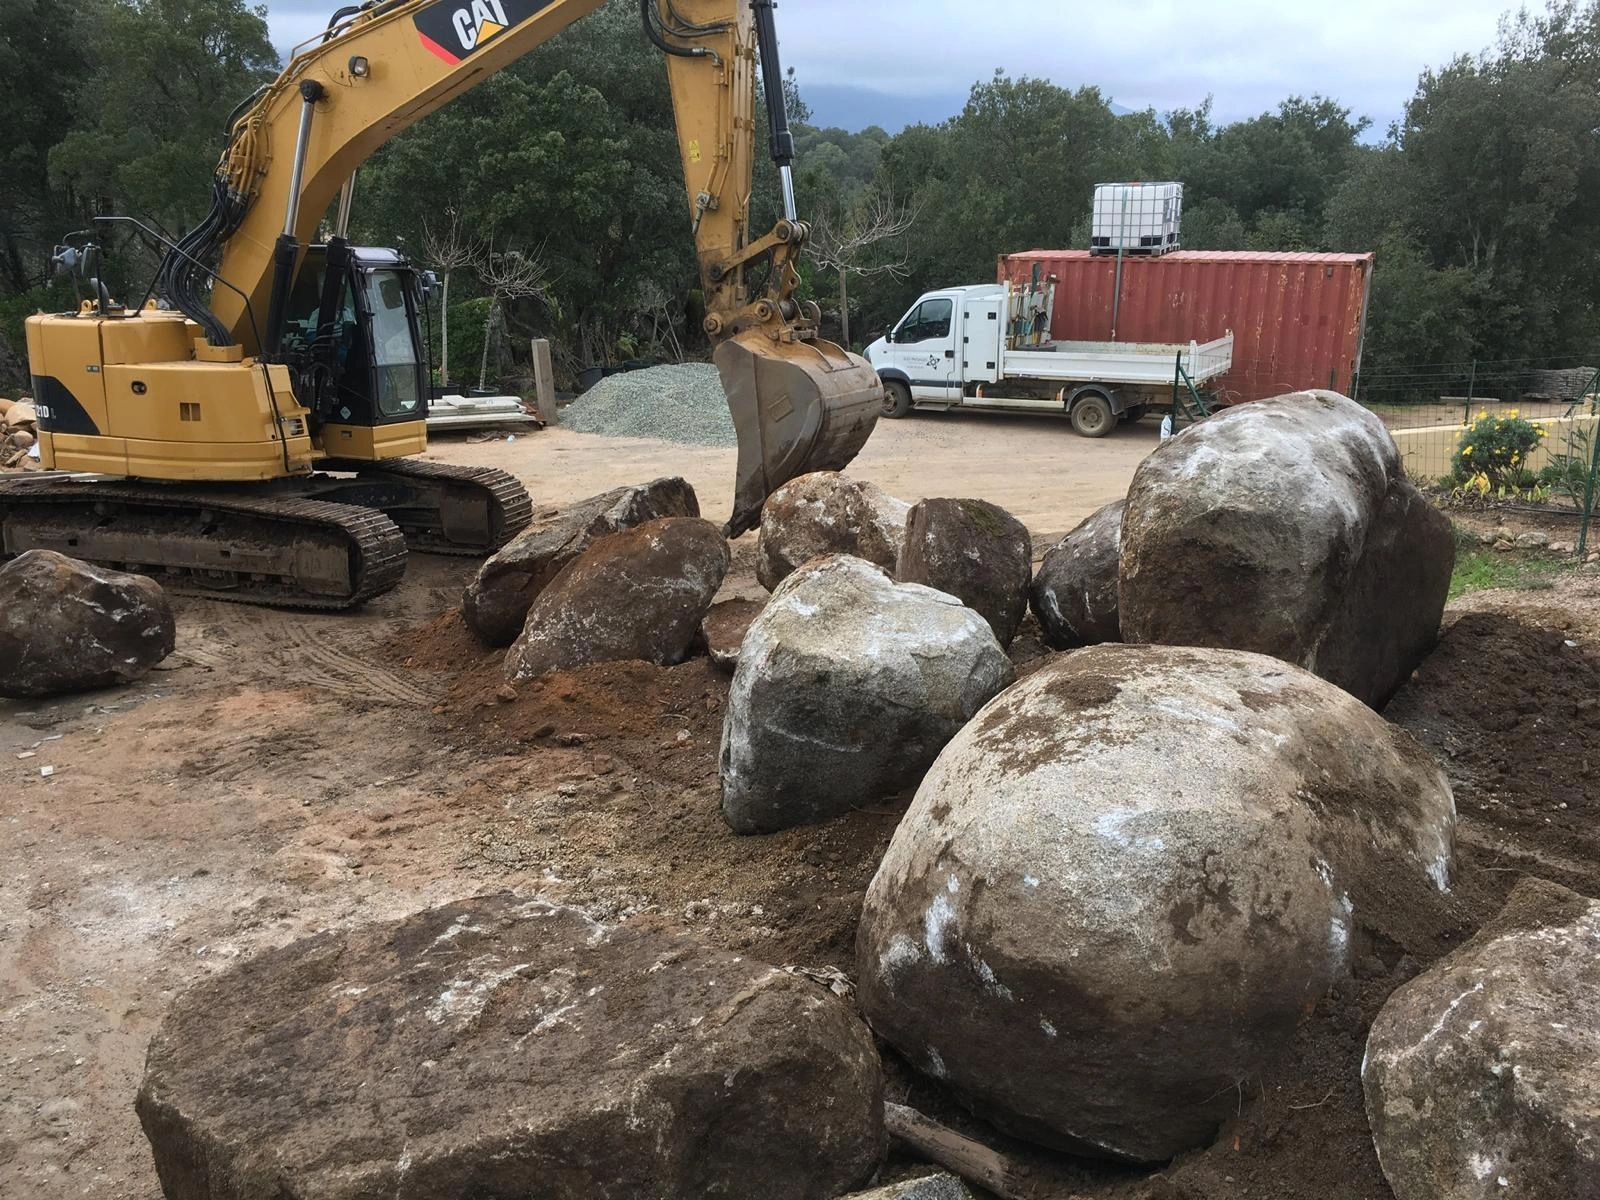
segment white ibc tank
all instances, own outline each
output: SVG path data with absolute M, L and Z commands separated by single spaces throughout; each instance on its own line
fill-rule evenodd
M 1129 253 L 1149 255 L 1165 253 L 1178 247 L 1184 185 L 1174 182 L 1152 183 L 1102 183 L 1095 188 L 1091 248 L 1097 254 Z

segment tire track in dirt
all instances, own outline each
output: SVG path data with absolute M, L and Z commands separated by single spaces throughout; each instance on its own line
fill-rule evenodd
M 252 608 L 244 621 L 236 619 L 242 609 L 231 609 L 234 619 L 213 616 L 213 601 L 187 605 L 180 631 L 178 654 L 184 659 L 222 674 L 234 671 L 242 656 L 254 660 L 253 674 L 259 676 L 263 665 L 287 687 L 306 687 L 343 700 L 413 707 L 432 707 L 440 694 L 409 673 L 395 670 L 371 661 L 372 648 L 406 621 L 377 619 L 365 614 L 329 616 Z

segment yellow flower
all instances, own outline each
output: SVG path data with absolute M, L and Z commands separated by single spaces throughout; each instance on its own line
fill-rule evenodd
M 1488 414 L 1486 410 L 1478 412 L 1476 419 L 1480 421 L 1484 420 L 1488 418 Z
M 1462 449 L 1462 453 L 1464 457 L 1470 456 L 1473 452 L 1473 446 L 1469 444 Z
M 1520 410 L 1514 409 L 1507 414 L 1508 419 L 1515 419 L 1520 417 Z
M 1510 460 L 1513 465 L 1515 465 L 1519 463 L 1521 459 L 1521 455 L 1517 453 L 1513 453 Z

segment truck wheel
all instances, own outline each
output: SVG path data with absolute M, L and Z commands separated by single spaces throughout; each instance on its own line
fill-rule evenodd
M 908 385 L 897 381 L 887 381 L 884 386 L 883 416 L 898 419 L 908 415 L 912 407 L 912 398 Z
M 1075 432 L 1084 437 L 1095 438 L 1105 437 L 1113 431 L 1117 422 L 1109 402 L 1104 396 L 1092 394 L 1080 398 L 1071 410 L 1071 422 Z

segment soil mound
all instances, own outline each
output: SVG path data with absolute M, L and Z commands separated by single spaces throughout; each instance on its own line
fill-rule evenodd
M 1600 659 L 1600 645 L 1568 627 L 1559 609 L 1519 612 L 1475 612 L 1464 615 L 1447 631 L 1439 647 L 1385 711 L 1388 717 L 1414 734 L 1444 765 L 1455 789 L 1464 837 L 1497 854 L 1503 867 L 1521 868 L 1594 896 L 1600 889 Z

